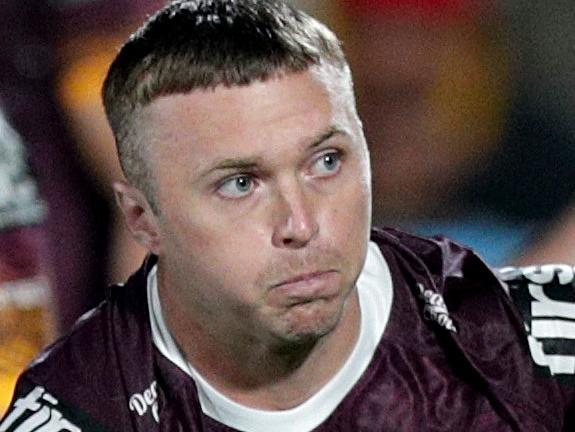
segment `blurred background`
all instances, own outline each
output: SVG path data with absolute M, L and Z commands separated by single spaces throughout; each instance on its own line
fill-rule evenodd
M 491 265 L 559 261 L 575 264 L 575 7 L 574 1 L 537 2 L 520 0 L 300 0 L 294 2 L 330 25 L 340 35 L 353 70 L 359 110 L 371 150 L 374 188 L 374 224 L 395 226 L 423 235 L 446 235 L 474 248 Z M 107 68 L 119 46 L 147 15 L 163 4 L 164 0 L 0 0 L 0 414 L 6 408 L 18 373 L 39 349 L 69 328 L 77 318 L 104 298 L 106 285 L 127 278 L 139 265 L 145 253 L 129 237 L 115 208 L 110 183 L 121 176 L 112 136 L 106 124 L 100 99 L 100 87 Z

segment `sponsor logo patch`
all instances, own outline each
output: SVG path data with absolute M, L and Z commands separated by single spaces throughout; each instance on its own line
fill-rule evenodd
M 575 274 L 573 266 L 563 265 L 545 265 L 519 268 L 515 267 L 507 267 L 499 270 L 500 277 L 508 286 L 510 295 L 522 315 L 527 333 L 530 352 L 534 362 L 537 366 L 551 375 L 564 376 L 575 376 Z
M 43 387 L 37 386 L 25 396 L 18 399 L 14 402 L 12 409 L 0 425 L 0 432 L 60 432 L 64 431 L 71 432 L 80 432 L 83 430 L 66 419 L 58 409 L 58 400 L 48 393 Z
M 431 290 L 427 289 L 420 283 L 417 284 L 420 299 L 424 302 L 423 313 L 424 319 L 428 321 L 434 322 L 440 326 L 453 333 L 457 333 L 457 329 L 449 314 L 447 307 L 443 298 L 441 295 Z
M 145 415 L 149 411 L 156 422 L 159 423 L 159 419 L 157 395 L 157 382 L 153 381 L 150 386 L 141 393 L 134 393 L 129 400 L 129 409 L 137 414 L 141 417 Z

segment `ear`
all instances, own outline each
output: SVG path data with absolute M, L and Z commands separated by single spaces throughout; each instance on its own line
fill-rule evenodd
M 147 200 L 142 192 L 136 188 L 123 181 L 118 181 L 113 183 L 113 187 L 116 201 L 122 212 L 127 226 L 135 240 L 148 250 L 157 255 L 160 251 L 161 247 L 161 238 L 158 220 Z

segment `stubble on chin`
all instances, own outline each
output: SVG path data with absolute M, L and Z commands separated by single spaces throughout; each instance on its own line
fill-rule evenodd
M 305 303 L 288 306 L 278 311 L 271 317 L 269 325 L 273 340 L 270 345 L 279 353 L 285 353 L 304 350 L 313 347 L 319 342 L 333 333 L 341 322 L 355 290 L 354 281 L 344 284 L 337 296 L 327 299 L 318 299 Z

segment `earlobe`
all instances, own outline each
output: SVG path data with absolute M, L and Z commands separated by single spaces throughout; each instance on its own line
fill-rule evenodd
M 158 254 L 160 249 L 160 233 L 157 218 L 143 193 L 135 187 L 123 181 L 118 181 L 113 183 L 113 187 L 116 201 L 124 217 L 125 222 L 132 235 L 137 242 L 154 254 Z

